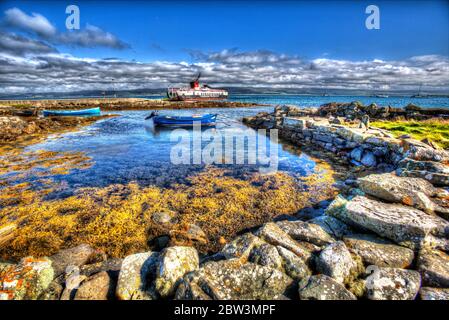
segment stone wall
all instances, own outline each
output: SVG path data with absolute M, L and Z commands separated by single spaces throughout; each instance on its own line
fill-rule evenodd
M 308 116 L 311 110 L 303 110 L 290 107 L 276 107 L 273 113 L 261 113 L 254 117 L 244 118 L 244 123 L 255 128 L 278 129 L 280 137 L 297 144 L 311 144 L 331 152 L 340 158 L 346 159 L 353 165 L 374 168 L 384 172 L 389 172 L 396 170 L 399 175 L 404 176 L 422 177 L 437 185 L 449 185 L 449 151 L 437 149 L 430 145 L 406 136 L 399 139 L 395 138 L 387 130 L 369 128 L 362 121 L 358 124 L 346 124 L 343 120 L 332 117 L 328 118 L 313 116 Z

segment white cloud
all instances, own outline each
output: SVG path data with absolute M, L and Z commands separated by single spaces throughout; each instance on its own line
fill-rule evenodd
M 33 13 L 28 15 L 18 8 L 12 8 L 5 11 L 4 24 L 10 28 L 33 34 L 43 40 L 55 44 L 63 44 L 72 46 L 87 47 L 108 47 L 116 49 L 120 49 L 129 48 L 129 45 L 122 41 L 112 34 L 92 25 L 87 24 L 86 27 L 79 30 L 72 30 L 64 32 L 58 32 L 56 28 L 43 16 L 37 13 Z

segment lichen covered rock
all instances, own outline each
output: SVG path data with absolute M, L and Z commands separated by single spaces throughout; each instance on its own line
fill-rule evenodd
M 319 225 L 298 220 L 299 221 L 281 221 L 276 223 L 281 229 L 294 239 L 296 240 L 309 242 L 319 246 L 328 245 L 336 240 L 331 236 Z
M 107 272 L 103 271 L 92 276 L 84 281 L 81 285 L 76 291 L 75 300 L 108 300 L 111 296 L 112 282 L 110 277 Z
M 319 274 L 321 275 L 315 275 L 308 278 L 301 282 L 299 286 L 299 298 L 302 300 L 357 300 L 356 296 L 348 290 L 340 283 L 329 277 L 325 275 Z
M 417 266 L 418 270 L 422 276 L 424 286 L 443 287 L 449 287 L 449 255 L 439 250 L 422 249 L 419 253 L 418 257 Z
M 338 241 L 327 246 L 322 250 L 316 262 L 316 266 L 318 271 L 323 274 L 328 276 L 340 283 L 344 283 L 348 281 L 351 276 L 351 274 L 355 272 L 357 268 L 357 263 L 353 259 L 350 252 L 342 241 Z
M 35 300 L 47 289 L 54 278 L 54 271 L 52 267 L 52 262 L 47 258 L 41 258 L 25 257 L 17 264 L 1 264 L 0 271 L 0 300 Z
M 353 252 L 362 258 L 363 262 L 366 266 L 371 265 L 375 265 L 381 267 L 387 267 L 406 268 L 412 264 L 414 257 L 414 253 L 411 249 L 399 246 L 385 239 L 380 238 L 373 235 L 363 234 L 356 234 L 345 236 L 343 240 L 348 248 Z
M 157 292 L 163 297 L 167 297 L 174 294 L 179 282 L 186 273 L 196 270 L 199 266 L 199 258 L 196 249 L 192 247 L 176 246 L 174 247 L 170 247 L 163 250 L 160 255 L 156 272 L 155 287 Z
M 263 241 L 251 233 L 246 233 L 237 237 L 230 242 L 225 245 L 221 251 L 225 258 L 229 259 L 236 258 L 240 258 L 245 262 L 248 258 L 252 249 L 256 246 L 261 245 Z
M 151 289 L 151 279 L 153 281 L 159 255 L 157 252 L 147 252 L 143 253 L 139 253 L 128 256 L 123 260 L 120 271 L 116 291 L 116 296 L 122 300 L 150 300 L 155 298 L 155 296 Z
M 288 292 L 293 283 L 292 279 L 278 270 L 252 263 L 243 263 L 238 259 L 233 259 L 214 262 L 208 262 L 199 269 L 186 275 L 181 282 L 177 290 L 176 295 L 176 299 L 196 299 L 235 300 L 254 300 L 279 299 L 289 294 Z
M 372 274 L 366 279 L 367 298 L 373 300 L 413 300 L 418 293 L 421 283 L 421 279 L 420 275 L 417 271 L 394 268 L 376 268 Z

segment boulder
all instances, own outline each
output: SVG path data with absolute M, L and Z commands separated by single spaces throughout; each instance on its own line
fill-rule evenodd
M 265 243 L 253 249 L 250 256 L 249 261 L 263 266 L 267 266 L 276 269 L 282 270 L 282 264 L 283 260 L 275 246 Z
M 351 151 L 350 156 L 351 158 L 359 162 L 362 160 L 363 150 L 362 148 L 356 148 Z
M 112 283 L 111 279 L 107 272 L 103 271 L 92 276 L 84 281 L 81 285 L 76 291 L 75 300 L 107 300 L 113 296 Z
M 59 276 L 61 274 L 65 272 L 66 268 L 70 266 L 74 266 L 79 267 L 91 261 L 88 261 L 98 252 L 89 245 L 87 244 L 82 244 L 75 247 L 67 249 L 62 250 L 50 257 L 51 262 L 55 272 L 55 276 Z
M 176 292 L 176 299 L 192 299 L 196 300 L 201 299 L 228 300 L 262 300 L 279 299 L 289 294 L 289 290 L 293 283 L 292 279 L 278 270 L 266 266 L 262 266 L 252 263 L 242 263 L 239 258 L 214 262 L 209 262 L 205 264 L 199 269 L 184 276 Z
M 175 293 L 178 283 L 186 273 L 196 270 L 199 266 L 199 258 L 196 249 L 192 247 L 178 246 L 168 247 L 161 252 L 156 272 L 155 287 L 161 297 L 167 297 L 171 296 Z
M 25 257 L 17 264 L 0 264 L 0 300 L 36 300 L 50 285 L 54 278 L 54 271 L 51 265 L 53 263 L 47 258 L 41 258 Z
M 155 298 L 155 296 L 151 289 L 151 282 L 155 274 L 159 253 L 155 252 L 147 252 L 143 253 L 139 253 L 128 256 L 123 260 L 119 275 L 116 291 L 116 296 L 122 300 L 150 300 Z
M 336 240 L 331 236 L 319 225 L 298 220 L 299 221 L 289 221 L 280 221 L 276 223 L 279 227 L 291 237 L 296 240 L 304 241 L 312 243 L 319 246 L 326 245 L 331 243 Z
M 377 165 L 377 162 L 376 157 L 372 152 L 365 150 L 362 158 L 360 161 L 364 166 L 373 167 Z
M 291 278 L 297 281 L 301 280 L 311 275 L 311 271 L 305 262 L 294 253 L 280 246 L 276 246 L 278 252 L 281 257 L 281 263 L 283 271 Z
M 317 217 L 307 221 L 308 223 L 320 226 L 323 230 L 336 239 L 342 239 L 344 235 L 353 233 L 353 231 L 350 226 L 349 226 L 340 220 L 329 215 L 322 215 L 324 216 Z
M 397 204 L 384 203 L 361 196 L 357 196 L 349 201 L 343 201 L 340 196 L 327 208 L 326 213 L 344 221 L 349 224 L 363 229 L 367 229 L 377 234 L 382 237 L 392 240 L 401 245 L 414 249 L 420 248 L 428 235 L 432 235 L 445 238 L 449 232 L 449 223 L 440 217 L 429 215 L 417 209 Z
M 449 287 L 449 255 L 439 250 L 423 249 L 419 252 L 417 264 L 417 269 L 421 274 L 423 281 L 424 286 L 440 287 Z
M 418 293 L 421 283 L 421 279 L 420 275 L 417 271 L 394 268 L 375 268 L 373 273 L 366 279 L 367 298 L 371 300 L 413 300 Z
M 440 288 L 422 287 L 419 292 L 421 300 L 449 300 L 449 288 Z
M 354 272 L 357 272 L 357 263 L 353 259 L 350 252 L 342 241 L 338 241 L 328 245 L 321 252 L 319 256 L 316 261 L 316 267 L 318 272 L 328 276 L 334 279 L 338 282 L 342 283 L 349 282 L 353 276 L 352 276 Z
M 305 280 L 300 282 L 299 289 L 299 298 L 302 300 L 357 300 L 356 296 L 348 290 L 340 283 L 329 277 L 325 275 L 319 274 L 321 275 L 315 275 L 305 279 Z
M 399 177 L 393 174 L 386 173 L 384 174 L 374 174 L 358 179 L 360 189 L 367 194 L 389 202 L 401 203 L 405 205 L 416 207 L 427 212 L 440 212 L 445 214 L 449 213 L 449 209 L 440 207 L 429 198 L 439 195 L 447 196 L 447 192 L 441 189 L 436 188 L 426 180 L 419 178 L 411 178 Z
M 245 261 L 248 259 L 250 253 L 254 247 L 262 244 L 263 242 L 261 239 L 251 233 L 246 233 L 237 237 L 230 242 L 225 245 L 221 251 L 226 259 L 236 258 L 240 258 Z
M 309 261 L 312 254 L 297 243 L 286 233 L 278 226 L 274 223 L 270 222 L 265 224 L 257 230 L 256 235 L 267 242 L 273 245 L 277 246 L 281 246 L 293 252 L 305 261 Z
M 414 257 L 414 253 L 411 249 L 399 246 L 385 239 L 380 238 L 373 235 L 363 234 L 352 234 L 344 237 L 343 241 L 350 250 L 362 258 L 362 260 L 365 266 L 374 265 L 381 267 L 385 267 L 406 268 L 412 264 Z

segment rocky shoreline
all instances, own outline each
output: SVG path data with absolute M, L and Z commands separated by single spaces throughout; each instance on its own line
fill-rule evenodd
M 209 108 L 228 108 L 251 107 L 261 106 L 261 104 L 253 103 L 234 102 L 226 101 L 198 101 L 194 102 L 172 101 L 157 99 L 125 98 L 85 98 L 81 99 L 69 99 L 37 100 L 0 100 L 0 115 L 23 115 L 25 111 L 32 115 L 36 115 L 43 109 L 57 110 L 70 109 L 81 109 L 99 107 L 103 111 L 138 110 L 176 109 Z
M 0 262 L 0 299 L 96 300 L 203 299 L 281 299 L 304 300 L 354 300 L 358 299 L 381 300 L 449 300 L 449 191 L 448 152 L 409 138 L 395 139 L 383 130 L 371 129 L 363 114 L 340 119 L 326 113 L 327 118 L 317 115 L 317 110 L 307 111 L 291 107 L 277 107 L 274 112 L 244 119 L 253 128 L 277 128 L 281 136 L 299 145 L 310 145 L 330 152 L 354 167 L 343 184 L 341 193 L 327 207 L 324 214 L 312 217 L 304 210 L 296 215 L 264 224 L 225 243 L 220 251 L 214 254 L 200 255 L 195 248 L 186 246 L 162 246 L 160 250 L 133 254 L 121 259 L 111 258 L 85 244 L 63 250 L 50 257 L 27 257 L 16 263 Z M 0 232 L 0 242 L 11 233 L 4 227 Z M 367 169 L 370 174 L 357 174 L 360 168 Z

